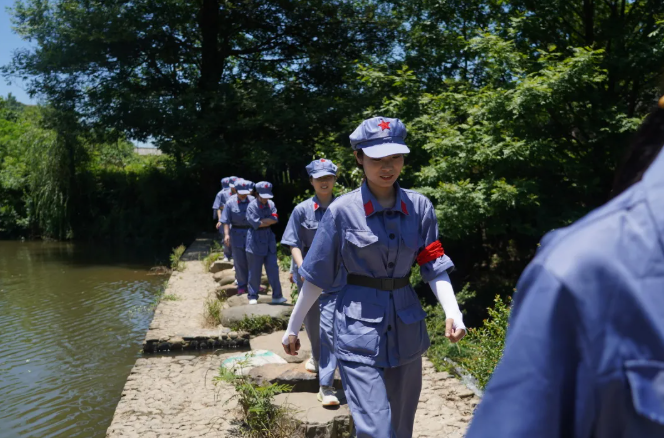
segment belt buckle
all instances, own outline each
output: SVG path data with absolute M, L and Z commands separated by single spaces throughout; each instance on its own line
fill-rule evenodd
M 390 291 L 394 290 L 394 278 L 382 278 L 381 281 L 381 289 L 386 291 Z

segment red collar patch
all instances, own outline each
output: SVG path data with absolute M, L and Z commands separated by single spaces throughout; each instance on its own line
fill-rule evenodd
M 318 205 L 320 204 L 318 204 L 315 202 L 313 202 L 313 207 L 315 212 L 320 206 Z
M 401 204 L 401 209 L 404 214 L 409 215 L 409 213 L 405 202 L 402 199 Z
M 364 209 L 366 217 L 367 216 L 371 215 L 374 211 L 374 208 L 372 202 L 369 200 L 368 202 L 364 204 Z
M 378 124 L 382 131 L 389 129 L 390 129 L 390 122 L 387 122 L 383 120 L 380 121 L 382 122 Z

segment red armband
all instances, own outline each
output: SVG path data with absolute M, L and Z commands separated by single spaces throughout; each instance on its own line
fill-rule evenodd
M 278 214 L 276 213 L 272 213 L 271 215 L 276 218 L 278 218 Z
M 445 254 L 441 242 L 437 240 L 432 243 L 420 252 L 416 259 L 417 263 L 421 266 L 440 257 L 441 257 Z

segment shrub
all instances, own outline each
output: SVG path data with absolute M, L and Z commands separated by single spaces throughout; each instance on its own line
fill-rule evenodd
M 494 300 L 494 307 L 488 309 L 489 317 L 485 319 L 482 326 L 478 328 L 469 328 L 467 336 L 457 344 L 450 343 L 444 335 L 445 327 L 445 316 L 440 306 L 430 306 L 427 310 L 429 314 L 427 318 L 427 326 L 432 342 L 428 355 L 437 368 L 446 368 L 444 358 L 449 358 L 459 363 L 473 376 L 477 379 L 481 388 L 485 387 L 502 356 L 510 311 L 510 304 L 511 298 L 502 299 L 497 295 Z

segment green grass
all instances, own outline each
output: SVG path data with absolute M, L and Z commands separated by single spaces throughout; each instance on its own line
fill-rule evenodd
M 180 260 L 186 249 L 187 248 L 183 245 L 181 245 L 175 248 L 170 256 L 171 265 L 171 269 L 175 271 L 183 271 L 185 268 L 185 264 Z
M 244 319 L 232 325 L 231 329 L 235 331 L 241 331 L 248 332 L 253 335 L 264 333 L 271 333 L 274 331 L 286 329 L 288 324 L 286 320 L 274 318 L 266 315 L 256 316 L 249 316 L 245 315 Z
M 179 301 L 180 299 L 180 297 L 174 294 L 166 294 L 161 297 L 161 301 Z
M 203 259 L 203 261 L 205 272 L 209 272 L 210 268 L 214 262 L 221 258 L 222 258 L 222 253 L 216 252 L 211 252 L 208 256 Z
M 251 438 L 302 438 L 303 434 L 296 423 L 289 416 L 289 409 L 284 406 L 275 406 L 274 397 L 279 394 L 292 391 L 292 386 L 283 384 L 257 385 L 249 380 L 240 370 L 248 365 L 248 360 L 236 362 L 233 369 L 220 368 L 218 376 L 214 379 L 216 384 L 220 382 L 230 383 L 235 389 L 238 403 L 242 410 L 243 427 L 240 431 L 242 435 Z
M 223 303 L 226 299 L 222 297 L 218 297 L 215 293 L 211 293 L 206 299 L 204 303 L 204 312 L 203 316 L 207 326 L 215 327 L 221 324 L 221 313 L 223 309 Z

